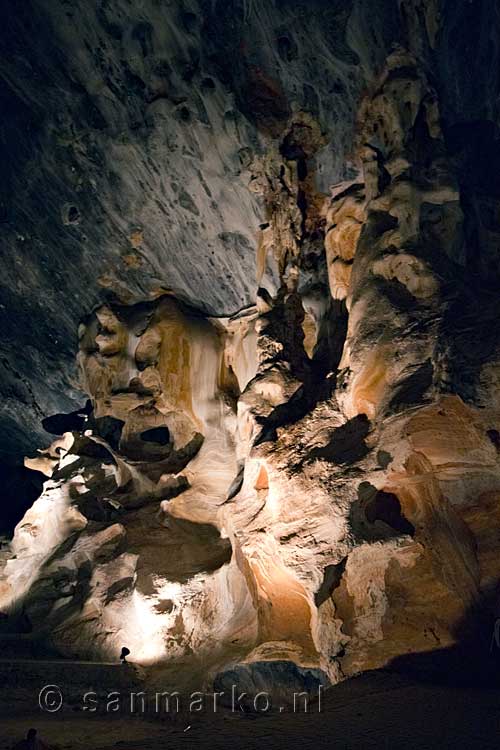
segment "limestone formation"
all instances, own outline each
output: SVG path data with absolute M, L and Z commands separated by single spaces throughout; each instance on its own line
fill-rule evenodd
M 201 73 L 221 69 L 208 32 L 225 24 L 205 8 L 203 32 L 196 12 L 183 17 L 192 37 L 207 32 L 199 60 L 183 36 L 176 70 L 153 56 L 160 25 L 136 24 L 107 30 L 135 48 L 126 84 L 135 92 L 128 104 L 112 70 L 104 83 L 88 60 L 86 69 L 98 109 L 93 116 L 114 123 L 130 118 L 126 133 L 94 137 L 88 128 L 74 133 L 65 117 L 54 136 L 75 161 L 71 194 L 100 188 L 94 167 L 80 175 L 81 163 L 110 139 L 110 153 L 101 168 L 115 197 L 104 239 L 88 229 L 89 242 L 104 249 L 91 283 L 111 293 L 88 292 L 64 322 L 66 329 L 78 318 L 78 381 L 90 405 L 45 423 L 58 439 L 26 457 L 24 467 L 44 474 L 43 491 L 16 526 L 12 541 L 0 556 L 0 628 L 11 633 L 28 633 L 43 651 L 81 659 L 118 660 L 124 643 L 152 680 L 168 681 L 181 670 L 186 683 L 225 685 L 236 674 L 251 684 L 318 681 L 334 683 L 365 670 L 388 666 L 402 656 L 452 648 L 480 618 L 494 613 L 500 586 L 500 416 L 496 295 L 485 292 L 484 268 L 470 262 L 473 216 L 481 216 L 476 240 L 492 252 L 498 223 L 477 185 L 467 194 L 468 157 L 457 134 L 457 152 L 449 143 L 449 103 L 432 68 L 447 26 L 434 2 L 397 2 L 401 31 L 390 45 L 362 46 L 355 15 L 335 41 L 345 67 L 322 101 L 337 92 L 356 106 L 354 132 L 339 134 L 338 154 L 333 156 L 331 124 L 313 90 L 292 96 L 294 74 L 279 80 L 254 63 L 244 44 L 247 29 L 261 4 L 248 2 L 239 29 L 242 56 L 225 85 Z M 62 231 L 83 232 L 87 202 L 63 202 L 57 216 Z M 298 50 L 292 35 L 277 26 L 279 58 L 292 65 Z M 180 155 L 198 165 L 196 183 L 183 181 Z M 134 202 L 144 199 L 140 223 L 124 219 Z M 217 256 L 200 239 L 218 230 Z M 129 185 L 139 164 L 142 183 L 140 199 Z M 172 154 L 167 186 L 162 138 Z M 187 84 L 198 77 L 204 93 L 198 98 Z M 138 88 L 148 100 L 145 111 L 137 107 Z M 67 22 L 57 27 L 64 40 L 71 33 Z M 364 68 L 355 84 L 349 68 Z M 86 35 L 97 33 L 90 13 Z M 143 196 L 159 195 L 155 209 Z M 319 50 L 314 69 L 327 63 Z M 176 225 L 164 244 L 166 223 Z M 101 55 L 113 58 L 111 41 Z M 173 117 L 174 131 L 161 130 Z

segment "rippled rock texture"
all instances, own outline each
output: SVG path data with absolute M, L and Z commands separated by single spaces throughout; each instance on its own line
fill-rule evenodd
M 148 3 L 135 10 L 126 3 L 37 4 L 36 13 L 10 12 L 4 96 L 28 131 L 14 136 L 25 157 L 8 163 L 9 193 L 3 203 L 8 254 L 3 295 L 18 289 L 8 313 L 14 323 L 3 363 L 31 396 L 8 390 L 3 407 L 12 449 L 30 443 L 19 421 L 42 423 L 58 439 L 25 459 L 25 468 L 44 478 L 43 491 L 19 522 L 0 560 L 0 627 L 10 633 L 31 633 L 37 648 L 83 658 L 116 659 L 125 644 L 144 666 L 224 685 L 237 674 L 247 684 L 335 682 L 361 671 L 386 666 L 401 656 L 451 648 L 484 615 L 495 611 L 500 575 L 500 451 L 498 380 L 496 193 L 478 155 L 489 143 L 493 162 L 497 158 L 494 113 L 480 112 L 482 99 L 467 87 L 454 47 L 458 37 L 483 49 L 497 16 L 486 5 L 467 29 L 468 3 L 382 2 L 377 14 L 364 3 L 322 3 L 295 3 Z M 37 40 L 28 66 L 22 42 L 37 17 L 54 26 Z M 31 353 L 36 338 L 53 341 L 36 360 Z M 11 213 L 22 182 L 27 194 L 24 208 Z M 42 83 L 35 89 L 30 77 L 44 60 Z M 452 101 L 449 90 L 464 85 L 462 97 Z M 39 334 L 24 319 L 41 320 Z M 38 290 L 27 299 L 22 283 Z M 22 352 L 13 360 L 14 339 Z
M 352 125 L 359 93 L 382 63 L 396 32 L 396 8 L 382 1 L 375 18 L 368 18 L 374 3 L 286 2 L 227 0 L 77 0 L 7 2 L 0 41 L 0 103 L 9 116 L 2 124 L 3 179 L 0 188 L 0 234 L 4 249 L 0 295 L 2 406 L 3 455 L 11 458 L 48 440 L 40 426 L 42 418 L 78 407 L 83 403 L 74 364 L 75 334 L 81 318 L 105 300 L 125 304 L 157 298 L 168 291 L 209 314 L 233 314 L 256 300 L 255 252 L 261 226 L 267 222 L 262 196 L 247 188 L 254 174 L 254 162 L 267 153 L 270 143 L 279 144 L 297 113 L 310 113 L 323 131 L 322 150 L 314 155 L 322 191 L 348 171 L 345 158 L 352 141 Z

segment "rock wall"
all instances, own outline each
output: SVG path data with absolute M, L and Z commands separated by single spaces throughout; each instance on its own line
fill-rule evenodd
M 27 459 L 25 465 L 46 475 L 43 492 L 18 524 L 11 545 L 2 552 L 0 582 L 1 628 L 10 632 L 31 632 L 39 647 L 79 658 L 116 659 L 123 645 L 156 674 L 219 682 L 235 674 L 250 682 L 321 679 L 335 682 L 364 670 L 385 666 L 402 656 L 452 648 L 485 613 L 495 612 L 499 584 L 500 486 L 496 303 L 471 265 L 471 231 L 478 202 L 465 187 L 467 155 L 456 153 L 440 111 L 442 81 L 432 73 L 441 20 L 436 3 L 402 2 L 402 37 L 364 91 L 358 108 L 349 161 L 337 173 L 323 153 L 330 140 L 321 111 L 288 103 L 283 88 L 247 61 L 244 96 L 238 105 L 264 141 L 248 158 L 244 202 L 263 211 L 254 246 L 254 302 L 238 312 L 210 304 L 201 309 L 180 292 L 115 297 L 89 310 L 78 328 L 80 386 L 90 398 L 86 408 L 53 418 L 47 427 L 60 436 L 52 446 Z M 279 56 L 292 61 L 298 50 L 289 34 L 279 36 Z M 325 163 L 337 181 L 327 194 L 324 183 Z M 129 240 L 137 251 L 144 239 L 138 229 Z M 245 4 L 245 24 L 260 4 Z M 196 26 L 197 14 L 188 12 L 184 22 Z M 245 284 L 245 263 L 236 266 Z M 353 61 L 341 44 L 347 67 Z
M 207 313 L 230 316 L 256 300 L 255 248 L 266 211 L 260 196 L 248 189 L 252 162 L 266 153 L 268 144 L 281 135 L 291 115 L 305 111 L 319 121 L 326 138 L 317 159 L 324 190 L 346 170 L 345 158 L 352 140 L 352 121 L 359 94 L 381 64 L 397 30 L 395 3 L 382 1 L 369 33 L 365 31 L 374 0 L 342 3 L 248 0 L 140 0 L 77 0 L 7 2 L 0 37 L 0 104 L 8 116 L 1 120 L 0 139 L 4 176 L 0 186 L 0 237 L 3 263 L 0 290 L 1 357 L 0 458 L 14 464 L 22 453 L 50 442 L 40 425 L 44 417 L 78 408 L 83 402 L 75 367 L 76 329 L 83 316 L 103 303 L 130 304 L 171 293 Z

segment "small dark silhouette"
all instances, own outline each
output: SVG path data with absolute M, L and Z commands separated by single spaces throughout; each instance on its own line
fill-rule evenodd
M 126 664 L 127 663 L 126 658 L 129 654 L 130 656 L 130 651 L 127 647 L 123 647 L 121 651 L 120 657 L 122 664 Z
M 495 645 L 497 649 L 500 649 L 500 617 L 496 617 L 493 630 L 490 645 L 490 651 L 491 653 Z
M 28 732 L 26 738 L 14 746 L 13 750 L 50 750 L 52 749 L 41 740 L 37 736 L 37 729 L 31 728 Z

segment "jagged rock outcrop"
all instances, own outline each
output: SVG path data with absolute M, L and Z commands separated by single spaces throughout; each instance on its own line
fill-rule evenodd
M 180 0 L 175 2 L 100 0 L 70 6 L 64 2 L 28 0 L 6 4 L 0 38 L 0 103 L 5 112 L 0 139 L 4 177 L 0 186 L 0 232 L 3 266 L 0 282 L 1 376 L 2 381 L 0 458 L 14 462 L 21 453 L 50 442 L 40 425 L 44 417 L 76 409 L 83 402 L 75 364 L 75 332 L 81 319 L 92 309 L 109 301 L 121 304 L 152 300 L 168 292 L 208 313 L 228 316 L 256 301 L 255 249 L 261 225 L 267 222 L 262 197 L 248 189 L 253 163 L 266 155 L 269 144 L 278 142 L 294 114 L 309 114 L 319 123 L 326 139 L 315 157 L 324 191 L 346 171 L 345 158 L 352 140 L 352 117 L 360 92 L 382 63 L 398 28 L 395 4 L 387 3 L 370 23 L 370 35 L 363 33 L 372 2 L 352 3 L 270 3 L 265 0 Z
M 168 677 L 172 666 L 182 665 L 185 682 L 200 678 L 223 685 L 236 674 L 251 685 L 291 678 L 294 684 L 339 680 L 364 670 L 386 666 L 399 657 L 453 647 L 483 612 L 494 613 L 499 587 L 500 496 L 498 364 L 497 301 L 486 292 L 484 308 L 477 310 L 484 270 L 470 261 L 472 228 L 486 203 L 479 187 L 465 188 L 469 152 L 454 148 L 440 110 L 443 81 L 432 73 L 442 20 L 435 2 L 401 2 L 401 32 L 376 77 L 374 52 L 363 61 L 366 87 L 357 110 L 356 129 L 340 142 L 338 158 L 327 151 L 332 136 L 323 104 L 305 106 L 302 95 L 288 96 L 290 88 L 243 56 L 226 85 L 242 84 L 236 98 L 245 122 L 241 132 L 235 124 L 221 140 L 231 156 L 251 138 L 233 181 L 234 193 L 223 208 L 231 212 L 238 201 L 251 253 L 236 261 L 238 282 L 227 300 L 224 286 L 214 288 L 215 268 L 196 286 L 208 265 L 200 239 L 214 220 L 183 197 L 179 205 L 199 217 L 193 226 L 179 221 L 185 245 L 197 238 L 185 266 L 172 264 L 173 285 L 144 270 L 143 256 L 160 263 L 152 231 L 131 225 L 124 265 L 138 275 L 134 284 L 110 276 L 103 282 L 114 294 L 96 304 L 91 291 L 78 330 L 79 385 L 89 398 L 87 406 L 45 423 L 59 438 L 25 463 L 46 477 L 43 492 L 21 520 L 0 564 L 0 627 L 11 632 L 30 632 L 40 645 L 72 657 L 115 658 L 126 644 L 134 659 Z M 152 75 L 151 105 L 160 119 L 179 112 L 175 133 L 178 138 L 187 104 Z M 292 63 L 301 48 L 290 33 L 279 33 L 279 59 Z M 198 177 L 226 190 L 221 164 L 204 163 Z M 142 26 L 126 31 L 135 44 L 154 46 L 155 31 Z M 81 215 L 65 202 L 61 219 L 64 228 L 79 226 Z M 354 53 L 335 37 L 348 80 Z M 201 118 L 182 139 L 193 139 L 212 126 Z M 183 11 L 191 34 L 200 34 L 197 13 Z M 493 253 L 495 230 L 490 226 L 483 262 Z M 134 134 L 130 170 L 142 160 Z M 260 4 L 244 4 L 244 27 Z M 161 131 L 146 120 L 147 138 L 158 139 Z M 219 238 L 234 238 L 221 215 Z M 210 109 L 216 122 L 223 109 L 222 96 Z M 112 190 L 124 200 L 130 191 L 116 184 Z M 208 31 L 217 21 L 206 9 Z M 201 77 L 201 62 L 188 75 Z M 172 155 L 172 175 L 181 166 Z M 140 117 L 130 102 L 125 112 Z M 221 61 L 206 57 L 219 72 Z M 99 102 L 104 95 L 93 77 Z M 359 42 L 352 26 L 346 36 Z M 327 192 L 325 172 L 334 184 Z

